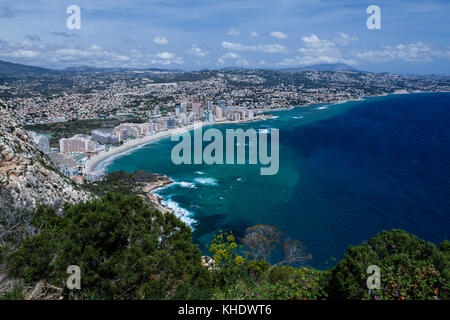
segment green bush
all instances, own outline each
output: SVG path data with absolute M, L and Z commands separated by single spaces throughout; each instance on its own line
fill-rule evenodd
M 213 274 L 214 284 L 228 292 L 228 291 L 233 292 L 236 282 L 246 276 L 244 267 L 243 267 L 246 261 L 243 257 L 238 254 L 238 245 L 232 232 L 223 232 L 221 231 L 213 237 L 209 250 L 213 255 L 214 265 Z M 225 293 L 225 299 L 231 298 Z
M 270 264 L 266 262 L 261 260 L 257 261 L 247 261 L 246 259 L 244 266 L 247 273 L 252 279 L 255 282 L 259 282 L 263 280 L 266 274 L 270 268 Z
M 327 277 L 326 276 L 326 272 L 307 268 L 296 268 L 289 266 L 278 266 L 271 269 L 267 278 L 267 284 L 262 287 L 261 295 L 266 299 L 296 300 L 327 299 L 327 294 L 325 290 Z
M 367 242 L 355 247 L 351 246 L 346 253 L 344 259 L 335 266 L 332 270 L 329 289 L 330 297 L 338 299 L 432 299 L 449 299 L 450 288 L 448 283 L 450 274 L 449 241 L 442 242 L 440 250 L 432 243 L 420 239 L 401 230 L 384 231 Z M 369 276 L 366 272 L 369 265 L 376 265 L 380 267 L 381 281 L 381 289 L 368 290 L 366 281 Z
M 201 265 L 201 254 L 197 246 L 192 243 L 191 230 L 172 214 L 153 211 L 137 196 L 125 196 L 117 194 L 108 194 L 104 198 L 66 208 L 62 217 L 58 216 L 53 209 L 39 208 L 32 223 L 41 230 L 39 234 L 23 241 L 22 245 L 8 260 L 14 275 L 30 282 L 44 279 L 59 286 L 64 286 L 67 278 L 66 270 L 69 265 L 78 265 L 81 270 L 81 288 L 90 294 L 81 295 L 118 299 L 186 299 L 207 298 L 211 290 L 211 277 L 206 268 Z
M 343 260 L 332 269 L 323 271 L 310 268 L 296 268 L 285 265 L 272 265 L 262 260 L 250 261 L 239 255 L 239 246 L 232 232 L 215 234 L 210 248 L 214 261 L 210 271 L 202 266 L 200 250 L 192 243 L 191 230 L 171 213 L 165 214 L 150 209 L 139 196 L 114 194 L 110 193 L 103 198 L 65 208 L 64 215 L 60 216 L 51 208 L 41 207 L 35 212 L 32 224 L 40 234 L 23 239 L 12 251 L 10 246 L 0 247 L 1 260 L 12 272 L 11 276 L 22 279 L 26 285 L 42 280 L 63 288 L 67 278 L 66 270 L 69 265 L 78 265 L 81 269 L 81 290 L 64 291 L 65 297 L 71 299 L 268 299 L 295 300 L 326 299 L 433 299 L 450 299 L 450 241 L 443 241 L 438 248 L 433 244 L 422 240 L 401 230 L 385 231 L 358 246 L 349 247 Z M 369 275 L 366 271 L 369 265 L 378 265 L 381 271 L 381 289 L 368 290 L 366 282 Z M 18 287 L 0 295 L 0 299 L 23 299 L 22 289 Z
M 23 294 L 23 287 L 20 285 L 15 285 L 13 288 L 6 292 L 2 293 L 0 291 L 0 301 L 3 300 L 22 300 L 25 298 Z

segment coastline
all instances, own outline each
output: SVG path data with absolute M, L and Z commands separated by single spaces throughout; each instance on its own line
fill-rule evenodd
M 128 142 L 121 146 L 112 148 L 105 152 L 100 153 L 87 160 L 84 166 L 84 171 L 87 173 L 92 173 L 98 171 L 103 171 L 96 169 L 99 165 L 125 153 L 133 151 L 135 149 L 171 136 L 171 135 L 193 130 L 196 125 L 208 126 L 213 125 L 247 123 L 261 121 L 274 117 L 270 117 L 260 118 L 252 120 L 243 120 L 237 121 L 227 120 L 213 123 L 205 122 L 198 122 L 194 124 L 191 124 L 185 127 L 170 129 L 163 131 Z M 340 104 L 354 101 L 363 101 L 367 98 L 385 97 L 392 95 L 417 94 L 424 93 L 441 93 L 446 91 L 426 92 L 428 91 L 411 92 L 407 92 L 400 90 L 395 92 L 376 95 L 364 96 L 357 98 L 333 102 L 329 102 L 332 104 Z M 294 108 L 299 108 L 311 106 L 313 104 L 305 104 L 303 105 L 286 107 L 286 108 L 263 109 L 262 112 L 273 112 L 290 110 Z
M 163 204 L 164 199 L 157 194 L 158 190 L 164 189 L 176 182 L 169 177 L 162 174 L 163 179 L 153 183 L 143 183 L 144 187 L 143 186 L 142 191 L 146 194 L 141 196 L 144 198 L 147 198 L 152 204 L 155 208 L 163 213 L 170 212 L 174 213 L 172 210 Z
M 84 166 L 85 173 L 90 173 L 104 170 L 104 168 L 100 170 L 97 168 L 103 163 L 108 162 L 119 156 L 124 155 L 150 143 L 158 141 L 171 136 L 173 134 L 177 134 L 193 130 L 198 125 L 210 125 L 233 124 L 255 122 L 273 118 L 275 116 L 266 116 L 251 120 L 241 120 L 237 121 L 227 120 L 213 123 L 205 122 L 198 122 L 185 127 L 166 130 L 158 133 L 128 142 L 121 146 L 113 148 L 105 152 L 98 154 L 87 160 Z M 167 203 L 167 199 L 165 199 L 158 194 L 159 191 L 168 187 L 176 183 L 172 178 L 166 177 L 167 179 L 158 183 L 145 184 L 144 191 L 146 195 L 144 198 L 147 198 L 153 205 L 156 209 L 162 212 L 171 212 L 185 223 L 192 229 L 195 222 L 191 217 L 191 213 L 185 209 L 171 206 Z M 294 107 L 284 109 L 288 110 L 296 107 Z
M 192 124 L 185 127 L 180 128 L 176 128 L 163 131 L 128 142 L 118 147 L 110 148 L 108 151 L 100 153 L 92 157 L 85 162 L 84 168 L 86 173 L 91 173 L 97 171 L 97 166 L 111 158 L 130 151 L 131 150 L 136 148 L 141 147 L 150 143 L 158 141 L 164 138 L 170 137 L 173 134 L 177 134 L 192 130 L 196 124 Z
M 185 127 L 170 129 L 163 131 L 128 142 L 118 147 L 110 148 L 107 152 L 102 152 L 88 159 L 84 165 L 84 170 L 86 174 L 92 173 L 98 171 L 97 167 L 101 164 L 116 157 L 153 142 L 156 142 L 172 135 L 181 133 L 193 130 L 197 125 L 205 126 L 227 124 L 235 124 L 253 122 L 262 121 L 273 117 L 265 117 L 252 120 L 243 120 L 235 121 L 227 120 L 213 123 L 207 122 L 198 122 L 194 124 L 191 124 Z
M 194 129 L 196 125 L 209 126 L 213 126 L 223 124 L 235 124 L 261 121 L 277 117 L 272 115 L 264 118 L 260 118 L 252 120 L 247 120 L 233 121 L 229 120 L 212 123 L 208 122 L 199 122 L 185 127 L 166 130 L 153 135 L 131 141 L 122 146 L 113 149 L 93 157 L 86 162 L 86 167 L 90 170 L 96 170 L 99 165 L 129 152 L 133 152 L 138 147 L 169 137 L 173 134 L 189 131 Z M 162 212 L 171 212 L 193 229 L 196 221 L 192 219 L 192 212 L 180 207 L 176 204 L 172 204 L 171 199 L 164 199 L 158 192 L 178 183 L 168 176 L 168 180 L 160 184 L 148 185 L 145 191 L 148 199 Z M 437 92 L 395 92 L 395 93 L 366 96 L 357 98 L 333 102 L 329 104 L 341 104 L 351 102 L 363 101 L 367 99 L 399 95 L 429 93 L 439 93 Z M 283 108 L 268 110 L 263 112 L 278 111 L 282 111 L 311 106 L 313 104 L 306 104 L 304 105 L 294 106 Z

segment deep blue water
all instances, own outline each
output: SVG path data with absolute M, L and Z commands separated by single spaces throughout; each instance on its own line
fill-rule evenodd
M 437 243 L 450 237 L 450 93 L 427 93 L 370 98 L 363 101 L 326 105 L 317 105 L 272 113 L 279 118 L 242 125 L 221 125 L 216 127 L 222 130 L 229 128 L 278 128 L 280 132 L 280 169 L 276 176 L 260 176 L 258 165 L 173 165 L 170 160 L 171 149 L 176 143 L 166 139 L 153 143 L 115 160 L 107 166 L 107 171 L 141 169 L 168 175 L 179 182 L 158 192 L 176 212 L 194 227 L 193 237 L 203 250 L 217 230 L 232 230 L 240 236 L 247 227 L 261 223 L 276 225 L 292 238 L 301 240 L 313 257 L 311 266 L 328 269 L 333 263 L 330 256 L 340 260 L 349 245 L 356 245 L 386 229 L 401 228 L 422 238 Z

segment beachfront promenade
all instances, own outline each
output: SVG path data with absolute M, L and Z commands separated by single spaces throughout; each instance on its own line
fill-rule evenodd
M 112 147 L 105 151 L 101 152 L 87 160 L 84 166 L 84 170 L 85 174 L 92 173 L 96 171 L 96 167 L 102 162 L 113 156 L 123 153 L 131 149 L 153 142 L 157 141 L 161 139 L 169 137 L 172 135 L 177 134 L 194 129 L 194 125 L 201 125 L 204 123 L 197 123 L 195 124 L 191 124 L 185 127 L 180 128 L 176 128 L 158 132 L 154 134 L 130 141 L 128 141 L 122 145 L 118 147 Z

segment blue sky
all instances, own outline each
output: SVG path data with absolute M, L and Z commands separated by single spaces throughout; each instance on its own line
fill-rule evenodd
M 283 0 L 279 1 L 251 0 L 216 1 L 206 0 L 157 0 L 153 1 L 133 0 L 2 0 L 0 6 L 0 60 L 57 68 L 84 65 L 102 67 L 159 67 L 191 70 L 232 66 L 277 68 L 302 66 L 321 63 L 347 63 L 358 69 L 379 72 L 410 73 L 433 73 L 450 74 L 450 1 L 415 0 L 411 1 L 319 0 Z M 69 30 L 66 26 L 66 8 L 70 5 L 78 5 L 81 9 L 81 30 Z M 367 15 L 366 8 L 373 3 L 381 8 L 381 30 L 369 30 L 366 26 Z

